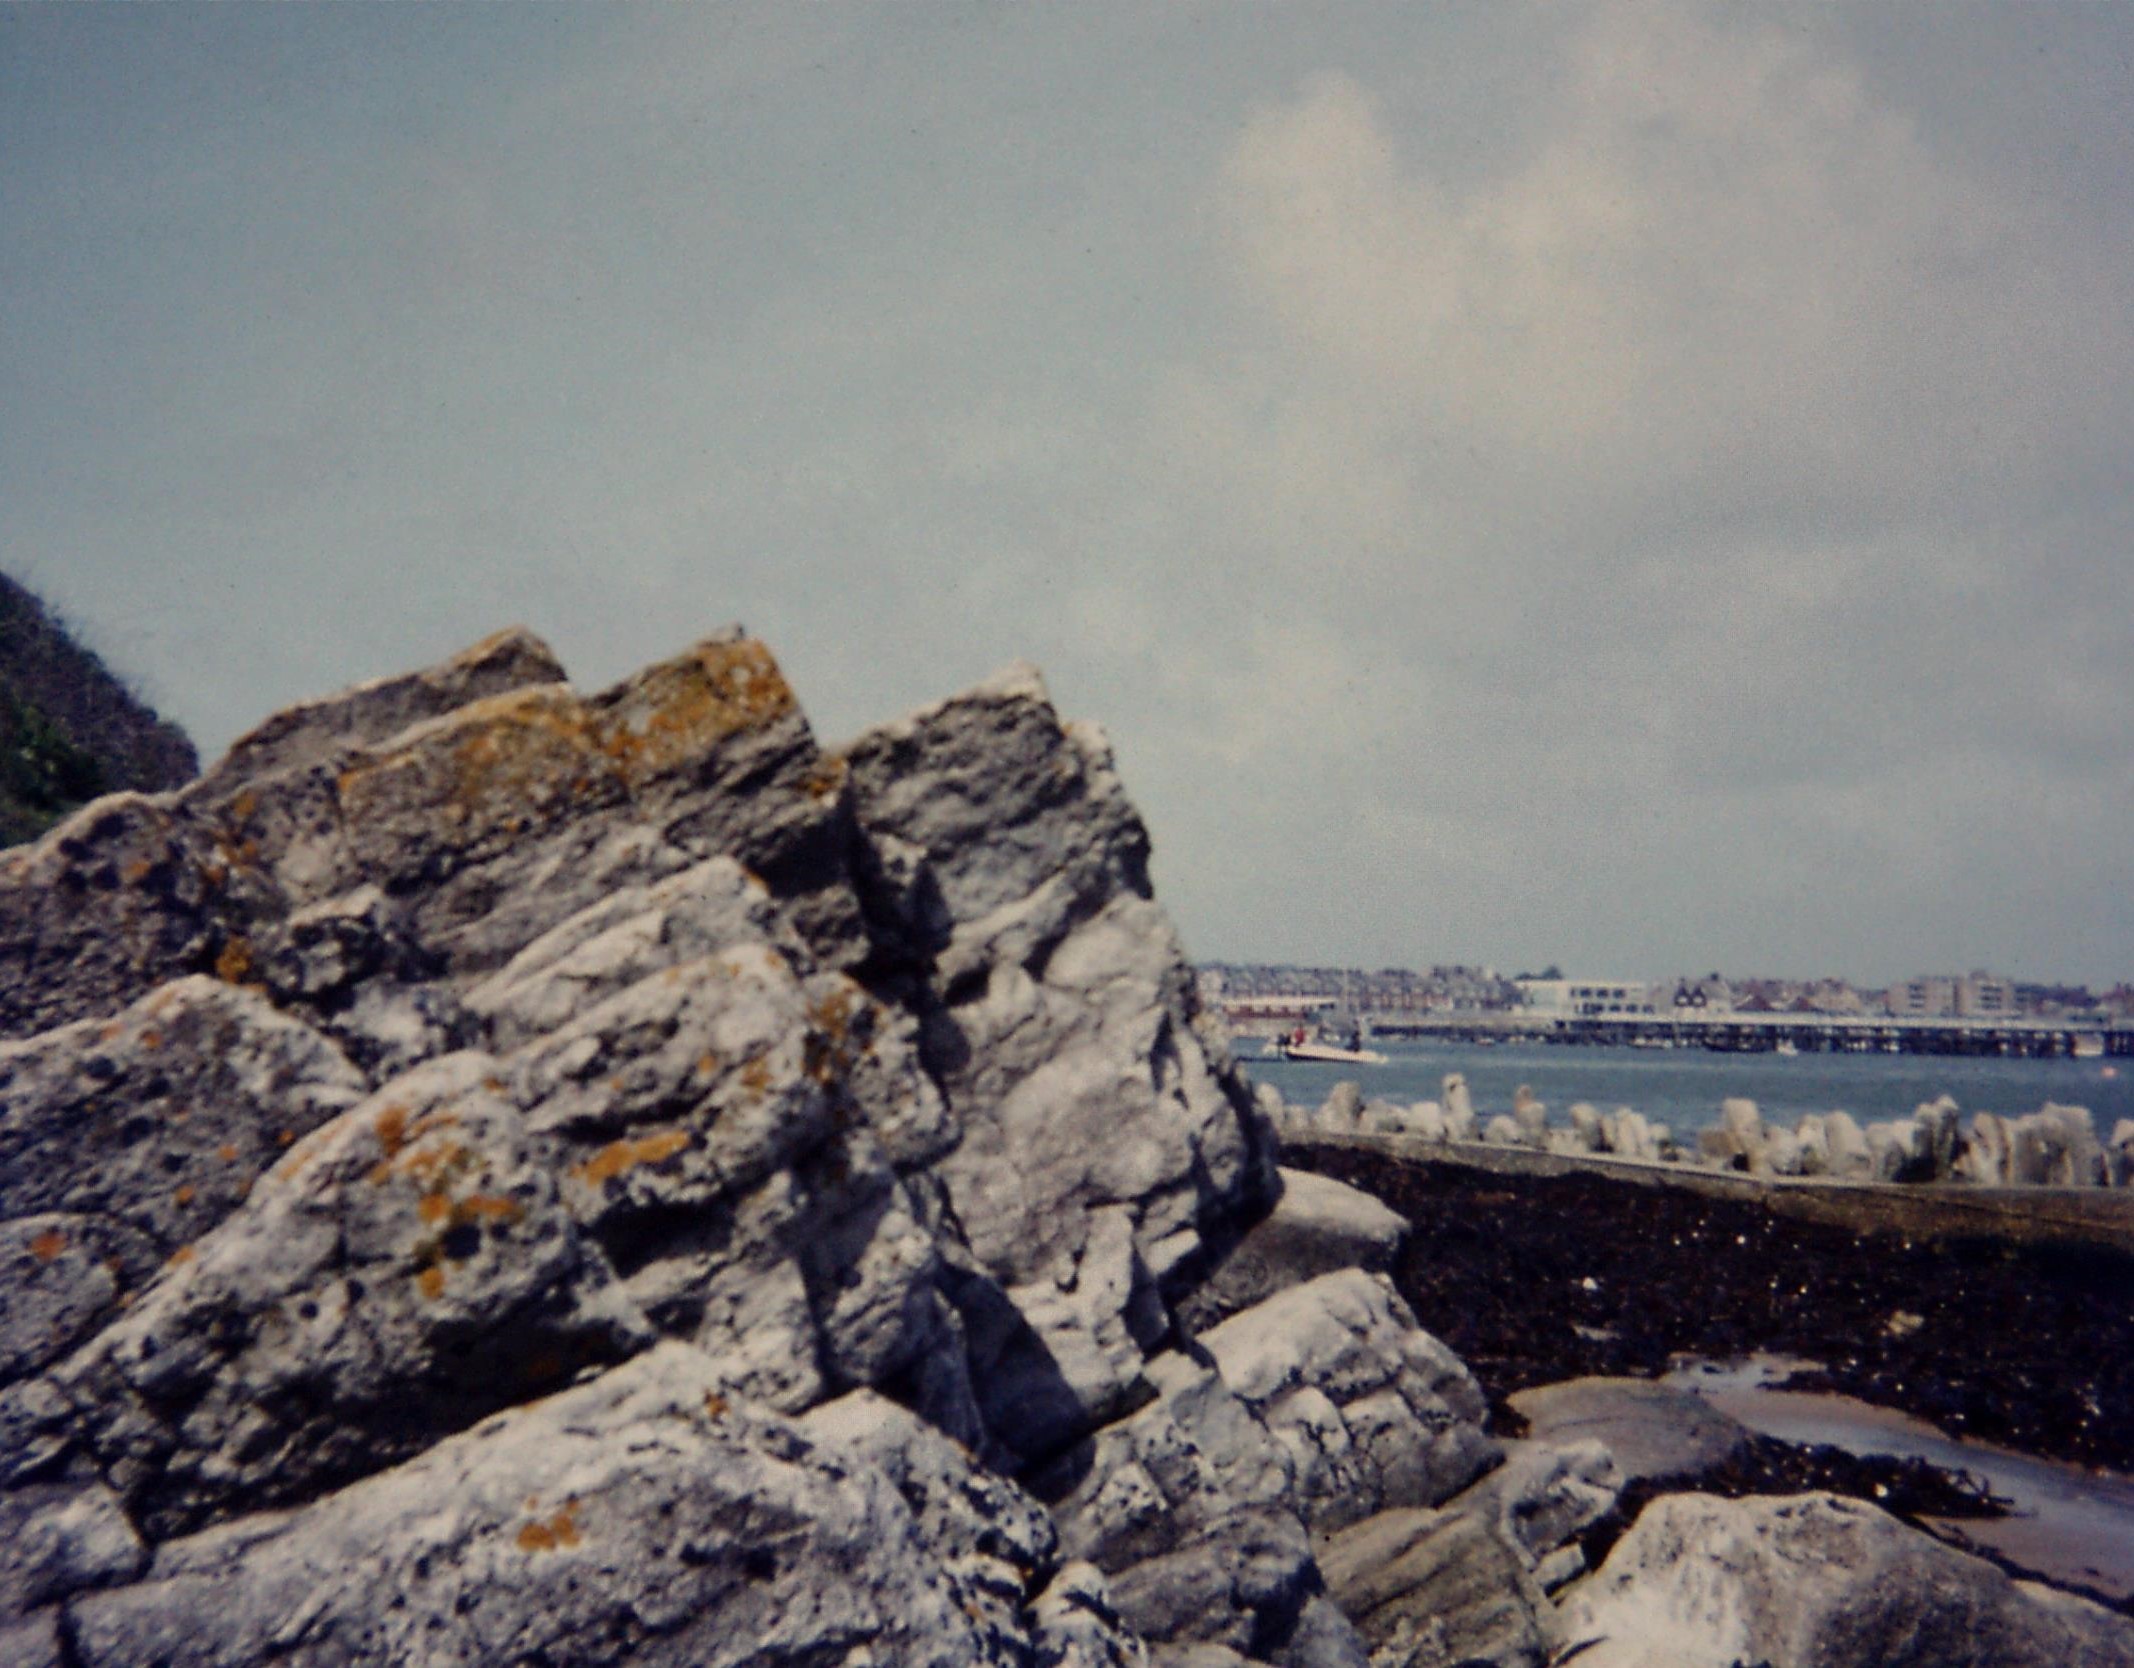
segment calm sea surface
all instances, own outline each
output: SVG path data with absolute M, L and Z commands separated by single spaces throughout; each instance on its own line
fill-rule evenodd
M 1234 1048 L 1250 1078 L 1273 1085 L 1291 1103 L 1316 1106 L 1343 1079 L 1355 1080 L 1366 1095 L 1404 1103 L 1439 1099 L 1441 1078 L 1450 1071 L 1465 1073 L 1479 1118 L 1510 1110 L 1516 1088 L 1525 1083 L 1548 1105 L 1551 1123 L 1562 1124 L 1570 1104 L 1584 1100 L 1604 1111 L 1627 1105 L 1683 1134 L 1717 1123 L 1722 1099 L 1739 1095 L 1756 1101 L 1767 1120 L 1792 1124 L 1803 1114 L 1843 1109 L 1862 1121 L 1907 1116 L 1920 1104 L 1947 1092 L 1966 1113 L 2026 1114 L 2049 1100 L 2090 1107 L 2101 1137 L 2108 1137 L 2119 1118 L 2134 1118 L 2134 1060 L 2038 1060 L 1864 1054 L 1732 1054 L 1693 1049 L 1663 1050 L 1548 1045 L 1373 1042 L 1390 1060 L 1385 1066 L 1317 1065 L 1254 1059 L 1259 1042 L 1245 1037 Z

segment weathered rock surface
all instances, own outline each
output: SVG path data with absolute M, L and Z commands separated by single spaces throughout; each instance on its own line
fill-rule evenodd
M 1360 1193 L 1274 1168 L 1273 1106 L 1241 1082 L 1148 884 L 1146 835 L 1097 732 L 1062 722 L 1025 669 L 824 753 L 764 646 L 733 632 L 594 695 L 574 691 L 538 640 L 508 632 L 437 668 L 344 692 L 273 717 L 189 787 L 96 801 L 0 867 L 0 1660 L 81 1668 L 432 1663 L 1010 1663 L 1048 1668 L 1538 1661 L 1569 1543 L 1614 1485 L 1601 1448 L 1536 1443 L 1499 1474 L 1479 1388 L 1385 1282 L 1405 1224 Z M 1441 1109 L 1337 1099 L 1337 1122 L 1473 1139 L 1466 1085 L 1448 1078 Z M 1619 1151 L 1652 1137 L 1629 1113 L 1580 1118 L 1580 1141 Z
M 1003 1627 L 988 1575 L 932 1550 L 893 1479 L 839 1444 L 814 1439 L 790 1421 L 724 1401 L 712 1364 L 687 1347 L 669 1343 L 583 1386 L 500 1416 L 313 1507 L 229 1525 L 162 1545 L 141 1582 L 76 1602 L 71 1633 L 83 1668 L 135 1668 L 164 1661 L 218 1665 L 545 1661 L 554 1665 L 665 1664 L 872 1660 L 950 1665 L 1029 1661 L 1028 1631 Z
M 1425 1508 L 1404 1508 L 1376 1514 L 1333 1535 L 1319 1554 L 1331 1596 L 1355 1621 L 1376 1662 L 1410 1665 L 1414 1668 L 1539 1668 L 1550 1657 L 1552 1610 L 1525 1561 L 1483 1515 Z
M 1597 1573 L 1571 1590 L 1563 1610 L 1564 1657 L 1602 1668 L 1666 1662 L 1684 1668 L 1728 1668 L 1753 1661 L 1777 1668 L 2046 1668 L 2123 1668 L 2134 1661 L 2134 1622 L 2075 1598 L 2015 1583 L 1991 1565 L 1955 1552 L 1863 1503 L 1818 1495 L 1729 1501 L 1703 1495 L 1673 1495 L 1651 1502 Z
M 1619 1485 L 1642 1481 L 1691 1486 L 1698 1478 L 1745 1455 L 1751 1442 L 1747 1429 L 1694 1394 L 1642 1379 L 1593 1377 L 1534 1387 L 1514 1393 L 1508 1401 L 1527 1422 L 1531 1441 L 1551 1448 L 1595 1443 L 1609 1455 Z
M 1479 1387 L 1457 1357 L 1420 1328 L 1385 1278 L 1349 1269 L 1286 1291 L 1208 1331 L 1201 1340 L 1226 1382 L 1261 1419 L 1289 1456 L 1300 1506 L 1311 1528 L 1327 1531 L 1388 1507 L 1437 1504 L 1496 1463 L 1501 1452 L 1481 1428 L 1487 1410 Z
M 1273 1210 L 1249 1231 L 1200 1288 L 1179 1307 L 1180 1319 L 1198 1331 L 1296 1284 L 1348 1268 L 1388 1272 L 1408 1232 L 1408 1222 L 1396 1212 L 1367 1193 L 1314 1172 L 1281 1170 L 1282 1193 Z

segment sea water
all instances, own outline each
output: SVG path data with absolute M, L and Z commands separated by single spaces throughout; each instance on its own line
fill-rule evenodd
M 1922 1103 L 1951 1094 L 1964 1113 L 2027 1114 L 2049 1101 L 2089 1107 L 2102 1138 L 2123 1118 L 2134 1118 L 2134 1061 L 1831 1053 L 1760 1054 L 1526 1043 L 1398 1042 L 1374 1040 L 1371 1045 L 1389 1056 L 1384 1066 L 1290 1062 L 1254 1058 L 1260 1043 L 1247 1037 L 1234 1046 L 1249 1077 L 1270 1084 L 1294 1105 L 1315 1106 L 1343 1079 L 1357 1081 L 1365 1096 L 1405 1103 L 1440 1099 L 1442 1077 L 1451 1072 L 1464 1073 L 1479 1119 L 1509 1110 L 1522 1083 L 1547 1105 L 1551 1124 L 1562 1126 L 1568 1106 L 1584 1100 L 1604 1112 L 1627 1106 L 1683 1136 L 1718 1123 L 1722 1100 L 1740 1096 L 1755 1101 L 1767 1122 L 1792 1127 L 1802 1115 L 1844 1110 L 1860 1121 L 1908 1117 Z

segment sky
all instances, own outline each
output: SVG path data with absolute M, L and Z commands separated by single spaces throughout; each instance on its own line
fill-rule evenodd
M 591 689 L 737 620 L 770 642 L 827 744 L 1029 659 L 1065 714 L 1102 723 L 1155 840 L 1157 889 L 1196 958 L 1415 966 L 1447 961 L 1649 978 L 1712 969 L 1863 980 L 1972 969 L 2106 985 L 2134 971 L 2134 8 L 2115 6 L 950 5 L 0 8 L 0 557 L 210 755 L 288 701 L 436 660 L 509 623 L 539 631 Z

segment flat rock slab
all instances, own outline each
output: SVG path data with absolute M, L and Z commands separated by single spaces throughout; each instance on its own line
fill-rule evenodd
M 1348 1267 L 1389 1272 L 1410 1227 L 1404 1216 L 1360 1189 L 1313 1172 L 1281 1169 L 1282 1194 L 1271 1212 L 1250 1230 L 1209 1279 L 1180 1308 L 1180 1318 L 1195 1330 L 1208 1327 L 1289 1287 Z
M 1689 1483 L 1747 1453 L 1751 1438 L 1746 1428 L 1692 1393 L 1634 1378 L 1588 1377 L 1519 1391 L 1508 1399 L 1512 1408 L 1528 1420 L 1530 1438 L 1555 1444 L 1596 1440 L 1612 1454 L 1624 1486 L 1641 1481 Z
M 2134 1621 L 2068 1595 L 2016 1582 L 1990 1564 L 1955 1551 L 1866 1504 L 1818 1494 L 1740 1501 L 1684 1493 L 1653 1501 L 1594 1576 L 1570 1589 L 1562 1606 L 1562 1659 L 1590 1668 L 1731 1668 L 1753 1662 L 1772 1668 L 2125 1668 L 2134 1662 Z

